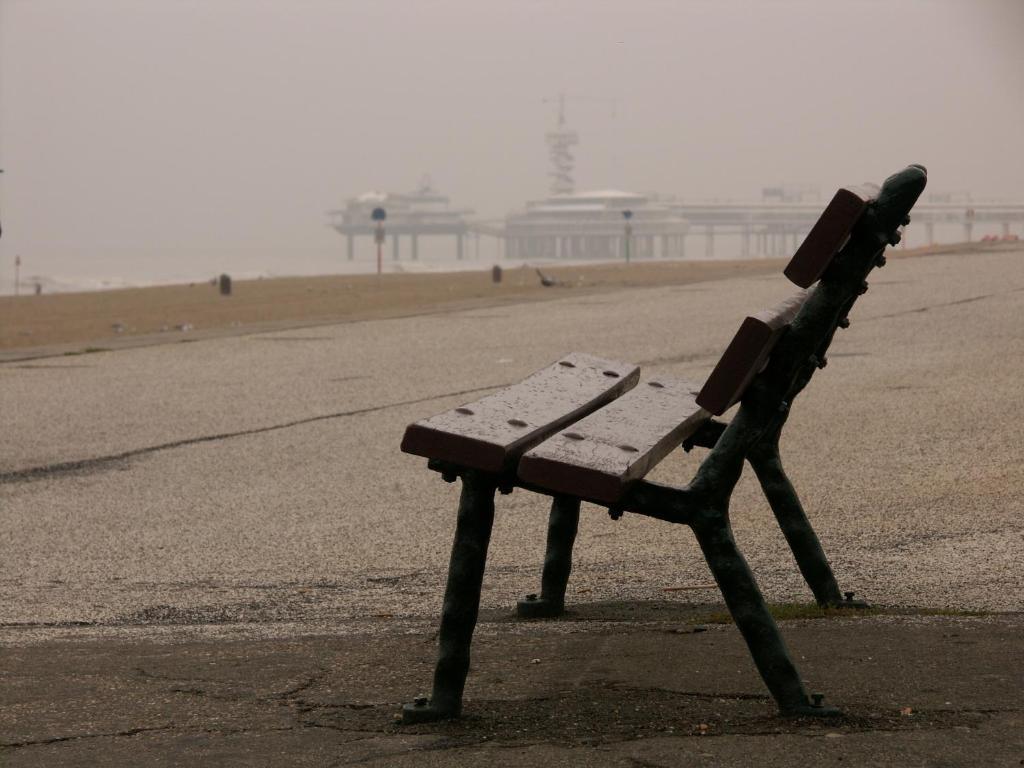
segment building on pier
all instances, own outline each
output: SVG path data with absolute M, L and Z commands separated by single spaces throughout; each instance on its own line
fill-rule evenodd
M 674 211 L 670 203 L 650 196 L 615 190 L 597 190 L 586 192 L 553 195 L 543 200 L 527 203 L 524 210 L 510 214 L 506 219 L 503 232 L 506 259 L 624 259 L 626 254 L 626 210 L 631 212 L 630 256 L 636 258 L 681 257 L 683 242 L 688 226 L 686 221 Z
M 470 228 L 467 219 L 474 211 L 467 208 L 454 208 L 450 206 L 450 199 L 434 190 L 426 178 L 415 192 L 408 193 L 368 192 L 349 199 L 343 209 L 328 211 L 332 227 L 346 237 L 346 253 L 349 261 L 355 258 L 355 238 L 361 236 L 373 239 L 376 223 L 371 217 L 373 209 L 380 207 L 385 209 L 387 216 L 385 224 L 386 233 L 391 244 L 392 258 L 397 261 L 400 257 L 402 239 L 407 237 L 411 259 L 419 259 L 419 237 L 455 237 L 456 258 L 463 259 L 466 238 Z

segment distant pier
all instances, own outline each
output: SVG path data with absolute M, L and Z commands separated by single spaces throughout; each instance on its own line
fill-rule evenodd
M 350 199 L 344 209 L 330 212 L 333 227 L 347 238 L 346 258 L 355 258 L 355 238 L 363 236 L 373 239 L 372 209 L 379 206 L 387 208 L 387 232 L 393 261 L 401 260 L 405 241 L 410 260 L 418 260 L 420 237 L 453 237 L 456 259 L 467 257 L 467 238 L 471 238 L 478 256 L 480 237 L 495 238 L 499 257 L 515 260 L 626 260 L 627 246 L 632 258 L 716 258 L 718 245 L 725 236 L 738 241 L 738 258 L 779 257 L 792 254 L 819 216 L 824 200 L 773 199 L 768 190 L 760 202 L 681 202 L 669 197 L 614 190 L 603 190 L 558 194 L 530 203 L 500 220 L 473 220 L 473 209 L 451 207 L 449 198 L 424 185 L 414 193 L 370 192 Z M 958 241 L 971 242 L 981 235 L 1007 238 L 1024 235 L 1024 203 L 948 201 L 920 202 L 913 213 L 914 231 L 924 233 L 924 245 L 936 243 L 936 227 L 959 229 Z

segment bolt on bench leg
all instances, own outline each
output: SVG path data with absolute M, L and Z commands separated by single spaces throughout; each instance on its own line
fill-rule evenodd
M 840 714 L 837 709 L 816 705 L 812 706 L 797 670 L 789 655 L 776 623 L 767 606 L 747 563 L 736 545 L 727 517 L 723 514 L 714 518 L 694 522 L 692 526 L 699 544 L 735 622 L 748 646 L 760 674 L 783 714 L 820 716 Z
M 800 571 L 819 605 L 823 606 L 852 605 L 843 600 L 832 569 L 797 495 L 782 466 L 777 440 L 763 442 L 749 452 L 748 457 L 773 512 L 797 562 Z
M 551 618 L 559 616 L 564 612 L 566 589 L 572 566 L 572 551 L 577 532 L 581 501 L 577 498 L 564 496 L 554 496 L 550 513 L 540 598 L 529 594 L 526 599 L 518 602 L 517 613 L 520 618 Z
M 463 477 L 463 484 L 443 606 L 439 636 L 439 653 L 430 701 L 419 699 L 403 706 L 403 723 L 410 724 L 458 717 L 461 712 L 463 691 L 470 664 L 470 652 L 472 637 L 477 622 L 483 576 L 494 517 L 494 498 L 497 483 L 491 476 L 468 471 Z

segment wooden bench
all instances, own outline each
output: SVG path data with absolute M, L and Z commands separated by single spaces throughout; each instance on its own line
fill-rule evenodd
M 778 440 L 793 401 L 820 367 L 837 328 L 848 327 L 847 316 L 873 268 L 884 264 L 884 246 L 896 243 L 927 178 L 924 168 L 915 164 L 894 175 L 878 187 L 843 188 L 835 195 L 784 271 L 803 290 L 775 308 L 746 318 L 703 386 L 658 375 L 641 381 L 639 367 L 574 352 L 508 389 L 408 426 L 401 449 L 428 458 L 428 466 L 450 482 L 462 478 L 462 488 L 439 633 L 439 653 L 431 696 L 403 707 L 403 722 L 410 723 L 457 717 L 461 711 L 497 490 L 507 494 L 517 487 L 552 496 L 541 593 L 518 603 L 519 616 L 530 618 L 561 615 L 582 500 L 606 507 L 614 519 L 629 512 L 690 526 L 758 669 L 783 715 L 833 715 L 839 710 L 811 702 L 755 580 L 731 533 L 728 502 L 746 461 L 751 464 L 804 577 L 820 605 L 851 605 L 850 594 L 844 599 L 816 535 L 781 464 Z M 675 486 L 644 480 L 646 474 L 678 446 L 710 448 L 689 485 Z M 737 403 L 741 405 L 729 424 L 714 419 Z

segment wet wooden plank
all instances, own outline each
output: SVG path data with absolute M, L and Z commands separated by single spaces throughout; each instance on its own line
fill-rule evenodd
M 798 286 L 807 288 L 819 279 L 846 242 L 854 226 L 866 208 L 869 202 L 877 197 L 879 189 L 876 185 L 867 184 L 839 189 L 806 237 L 784 270 L 785 276 Z
M 554 492 L 574 495 L 611 505 L 620 500 L 631 482 L 642 478 L 659 462 L 709 418 L 709 414 L 696 403 L 697 385 L 659 376 L 643 383 L 593 414 L 561 431 L 525 454 L 519 463 L 518 476 L 525 484 Z
M 796 315 L 806 298 L 808 291 L 800 291 L 772 309 L 746 317 L 740 327 L 698 394 L 696 401 L 700 406 L 715 415 L 720 415 L 741 399 L 753 379 L 766 365 L 772 350 L 785 329 Z
M 519 383 L 474 402 L 417 422 L 407 428 L 401 445 L 402 451 L 490 472 L 512 471 L 522 453 L 564 427 L 582 418 L 636 385 L 639 377 L 639 367 L 632 364 L 608 360 L 581 353 L 572 353 Z

